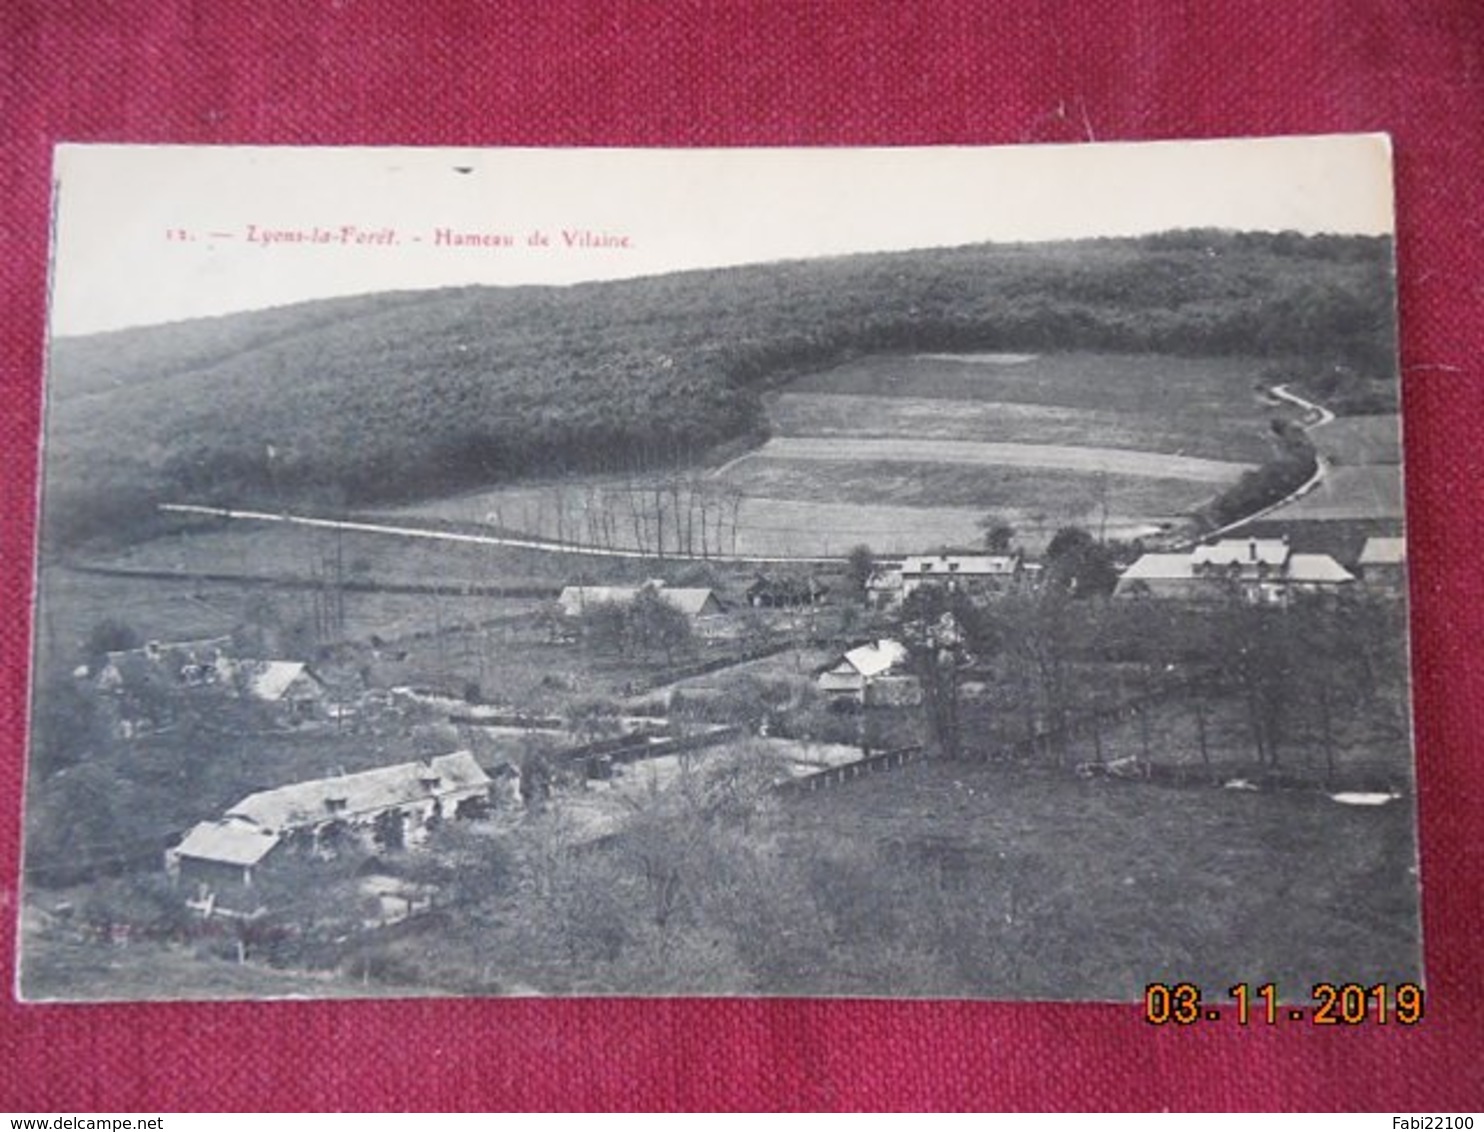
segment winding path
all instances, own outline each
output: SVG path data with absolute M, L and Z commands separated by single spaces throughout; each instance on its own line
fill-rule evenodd
M 1268 516 L 1310 494 L 1324 481 L 1329 467 L 1326 457 L 1315 448 L 1315 471 L 1307 480 L 1293 491 L 1278 501 L 1234 522 L 1203 535 L 1204 540 L 1228 533 Z M 1307 433 L 1329 424 L 1336 419 L 1335 413 L 1320 405 L 1293 394 L 1285 385 L 1275 385 L 1270 390 L 1271 394 L 1281 400 L 1297 406 L 1312 419 L 1302 426 Z

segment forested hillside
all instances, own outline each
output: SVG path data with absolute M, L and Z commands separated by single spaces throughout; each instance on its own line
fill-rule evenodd
M 139 533 L 161 499 L 276 505 L 383 503 L 430 496 L 536 473 L 644 466 L 695 459 L 712 446 L 762 431 L 761 391 L 789 377 L 864 353 L 931 350 L 1081 350 L 1266 355 L 1286 377 L 1328 382 L 1327 394 L 1370 408 L 1395 404 L 1390 240 L 1201 231 L 1140 238 L 876 254 L 698 272 L 569 287 L 467 288 L 342 299 L 52 343 L 43 534 L 49 549 Z

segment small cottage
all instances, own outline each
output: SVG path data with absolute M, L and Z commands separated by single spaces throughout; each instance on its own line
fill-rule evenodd
M 849 650 L 837 661 L 818 673 L 817 685 L 822 693 L 834 700 L 851 700 L 863 706 L 912 706 L 921 701 L 921 689 L 916 677 L 906 671 L 909 654 L 905 646 L 894 640 L 884 639 Z

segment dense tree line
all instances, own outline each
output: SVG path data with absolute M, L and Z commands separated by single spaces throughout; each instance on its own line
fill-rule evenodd
M 920 350 L 1084 350 L 1268 356 L 1317 372 L 1341 366 L 1367 389 L 1393 390 L 1391 243 L 1386 239 L 1199 232 L 1057 245 L 972 247 L 764 265 L 559 288 L 470 288 L 335 301 L 54 343 L 46 492 L 48 543 L 62 545 L 137 524 L 161 498 L 267 505 L 386 502 L 424 497 L 527 475 L 677 466 L 720 443 L 762 432 L 761 393 L 783 379 L 867 353 Z
M 1252 604 L 1237 591 L 1211 602 L 1109 601 L 1056 584 L 977 605 L 962 594 L 929 587 L 916 591 L 901 609 L 898 628 L 923 687 L 924 717 L 937 752 L 949 758 L 981 758 L 1017 754 L 1063 762 L 1101 761 L 1104 737 L 1121 705 L 1131 705 L 1149 757 L 1149 713 L 1152 707 L 1187 718 L 1204 760 L 1210 716 L 1219 708 L 1239 723 L 1238 734 L 1225 736 L 1223 750 L 1263 775 L 1295 777 L 1315 784 L 1365 781 L 1376 748 L 1405 748 L 1409 732 L 1405 613 L 1402 603 L 1362 593 L 1334 596 L 1296 595 L 1286 606 Z M 1405 776 L 1400 764 L 1393 765 L 1396 782 Z

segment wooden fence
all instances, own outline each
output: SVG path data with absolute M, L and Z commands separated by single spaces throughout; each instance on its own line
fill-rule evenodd
M 778 788 L 782 793 L 805 793 L 835 788 L 858 778 L 896 769 L 925 757 L 925 750 L 919 745 L 911 745 L 877 753 L 852 762 L 831 767 L 781 783 Z

